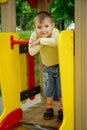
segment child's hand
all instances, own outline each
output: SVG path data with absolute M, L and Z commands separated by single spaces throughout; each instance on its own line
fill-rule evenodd
M 37 40 L 33 42 L 29 44 L 31 44 L 30 47 L 31 48 L 32 48 L 37 45 L 40 44 L 40 39 Z

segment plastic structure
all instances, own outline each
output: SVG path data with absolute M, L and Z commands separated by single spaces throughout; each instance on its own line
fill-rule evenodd
M 73 39 L 74 39 L 74 35 L 73 31 L 69 30 L 65 31 L 62 31 L 60 34 L 58 42 L 58 53 L 59 57 L 60 71 L 61 83 L 62 91 L 62 95 L 63 111 L 63 121 L 61 127 L 60 126 L 59 130 L 74 130 L 74 48 L 73 50 L 74 46 Z

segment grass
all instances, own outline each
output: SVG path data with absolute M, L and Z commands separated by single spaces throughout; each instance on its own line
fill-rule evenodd
M 19 36 L 19 39 L 28 40 L 32 32 L 33 31 L 21 31 L 23 32 L 18 32 Z
M 35 67 L 34 65 L 35 69 L 35 82 L 36 86 L 39 85 L 40 85 L 40 79 L 39 66 L 39 54 L 38 54 L 34 56 L 34 61 Z

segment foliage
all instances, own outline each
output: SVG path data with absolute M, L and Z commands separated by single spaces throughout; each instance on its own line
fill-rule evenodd
M 16 23 L 19 28 L 20 26 L 21 30 L 26 30 L 34 28 L 33 27 L 33 19 L 37 11 L 37 8 L 33 9 L 31 8 L 27 2 L 24 1 L 26 0 L 17 0 L 16 3 L 16 9 L 17 23 Z
M 55 23 L 56 23 L 56 26 L 61 26 L 59 25 L 66 27 L 64 26 L 68 23 L 66 22 L 71 23 L 69 22 L 74 21 L 74 0 L 52 0 L 51 3 L 49 11 L 51 13 Z M 33 19 L 35 15 L 38 10 L 39 9 L 33 9 L 29 6 L 28 2 L 25 2 L 25 0 L 16 0 L 16 6 L 17 22 L 17 26 L 20 26 L 22 30 L 33 29 Z M 21 17 L 20 15 L 21 13 Z
M 18 32 L 19 36 L 19 39 L 23 39 L 28 40 L 31 34 L 31 31 L 20 31 L 22 32 Z
M 63 23 L 68 22 L 74 21 L 74 0 L 52 0 L 50 8 L 50 13 L 51 13 L 54 20 L 57 26 L 58 26 L 58 23 L 59 25 L 61 21 L 63 21 L 65 22 Z

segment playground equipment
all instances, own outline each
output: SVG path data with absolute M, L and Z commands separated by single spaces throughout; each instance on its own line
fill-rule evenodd
M 1 115 L 0 116 L 0 129 L 3 130 L 7 130 L 13 126 L 16 123 L 22 119 L 22 111 L 20 108 L 20 101 L 21 101 L 27 98 L 31 97 L 32 100 L 36 94 L 40 93 L 40 86 L 38 86 L 34 88 L 34 72 L 30 78 L 29 76 L 29 83 L 30 81 L 29 87 L 31 87 L 33 89 L 27 90 L 26 89 L 26 84 L 22 82 L 23 77 L 25 81 L 25 79 L 24 75 L 20 72 L 25 68 L 21 68 L 20 60 L 20 56 L 19 52 L 20 48 L 18 44 L 28 44 L 28 42 L 27 40 L 23 41 L 24 40 L 18 40 L 18 34 L 16 33 L 1 33 L 0 36 L 0 81 L 2 94 L 3 106 L 3 111 Z M 58 43 L 59 60 L 60 66 L 60 72 L 62 91 L 62 96 L 63 108 L 63 112 L 64 118 L 63 116 L 63 121 L 59 130 L 74 130 L 74 61 L 73 42 L 73 31 L 62 31 L 59 38 Z M 33 63 L 31 59 L 29 59 L 29 63 L 32 67 L 32 63 Z M 32 72 L 32 70 L 33 69 L 29 68 L 30 72 L 29 70 L 30 75 Z M 30 79 L 33 78 L 33 86 L 31 81 Z M 25 87 L 22 88 L 22 86 L 25 86 Z M 25 67 L 25 64 L 24 66 L 21 67 Z M 22 52 L 23 54 L 23 49 Z
M 0 116 L 0 129 L 3 130 L 7 130 L 16 123 L 20 121 L 22 118 L 22 111 L 20 108 L 20 101 L 22 101 L 26 99 L 26 98 L 30 98 L 33 99 L 35 94 L 39 93 L 40 91 L 40 87 L 33 88 L 34 86 L 34 84 L 33 85 L 30 79 L 32 76 L 33 82 L 34 83 L 34 79 L 33 75 L 28 75 L 28 80 L 30 80 L 28 84 L 28 88 L 30 85 L 33 89 L 27 90 L 27 83 L 26 79 L 27 79 L 25 74 L 26 72 L 26 62 L 25 55 L 22 53 L 26 52 L 24 48 L 27 48 L 25 47 L 24 46 L 22 51 L 22 46 L 20 45 L 20 47 L 17 44 L 26 44 L 29 42 L 27 41 L 19 41 L 18 38 L 19 40 L 18 34 L 14 33 L 1 33 L 0 36 L 0 81 L 2 97 L 3 105 L 3 111 L 1 115 Z M 58 43 L 59 57 L 61 78 L 62 94 L 63 108 L 63 112 L 64 118 L 63 116 L 63 121 L 59 130 L 74 130 L 74 72 L 74 65 L 73 46 L 73 31 L 62 31 L 60 34 L 59 40 Z M 27 1 L 31 6 L 33 8 L 37 6 L 38 2 L 37 0 L 36 1 L 32 0 L 33 1 L 28 0 Z M 33 64 L 33 57 L 30 57 L 28 54 L 28 60 L 29 58 L 31 62 L 27 61 L 31 64 Z M 5 3 L 9 0 L 0 0 L 0 3 Z M 38 6 L 44 9 L 46 9 L 44 7 L 39 4 Z M 32 73 L 29 71 L 28 74 Z M 30 69 L 28 70 L 33 70 L 34 69 Z M 46 0 L 49 1 L 51 0 Z M 30 67 L 29 65 L 28 68 Z
M 14 39 L 18 39 L 18 35 L 16 33 L 10 34 L 12 33 L 0 33 L 0 79 L 1 89 L 2 95 L 3 107 L 4 108 L 1 116 L 0 117 L 0 129 L 2 130 L 6 130 L 12 126 L 10 125 L 12 125 L 19 120 L 22 119 L 22 112 L 20 108 L 20 89 L 21 91 L 20 84 L 21 84 L 20 77 L 20 70 L 19 55 L 18 53 L 19 49 L 16 45 L 14 49 L 15 50 L 11 50 L 10 45 L 10 35 L 12 35 L 16 38 Z M 18 89 L 15 88 L 17 87 Z
M 5 3 L 9 0 L 0 0 L 0 3 Z
M 0 36 L 0 80 L 2 96 L 3 106 L 3 111 L 1 115 L 0 116 L 0 129 L 3 130 L 7 130 L 15 123 L 22 119 L 22 111 L 20 108 L 20 101 L 22 101 L 27 98 L 29 98 L 33 99 L 36 94 L 40 93 L 40 86 L 35 87 L 34 76 L 34 58 L 30 56 L 28 57 L 29 59 L 29 64 L 31 64 L 31 67 L 30 65 L 28 66 L 29 70 L 28 71 L 30 75 L 28 76 L 29 78 L 29 88 L 30 89 L 26 90 L 26 86 L 25 82 L 22 82 L 22 79 L 26 81 L 28 79 L 23 74 L 21 70 L 25 70 L 25 69 L 21 67 L 25 67 L 26 69 L 25 65 L 21 66 L 22 63 L 20 63 L 20 50 L 19 45 L 15 45 L 14 44 L 28 44 L 28 41 L 21 41 L 21 43 L 18 39 L 18 34 L 16 33 L 1 33 Z M 14 47 L 15 48 L 12 48 L 13 46 L 14 45 Z M 25 63 L 24 61 L 23 65 Z M 23 49 L 22 52 L 23 54 Z M 25 73 L 26 75 L 26 70 Z M 32 88 L 34 89 L 31 89 Z
M 73 31 L 68 30 L 66 31 L 62 31 L 60 34 L 59 40 L 58 43 L 59 60 L 60 68 L 61 85 L 62 89 L 62 95 L 63 111 L 63 121 L 61 126 L 59 130 L 74 130 L 74 48 L 73 50 L 74 46 L 74 42 L 73 44 L 74 39 L 74 35 Z

